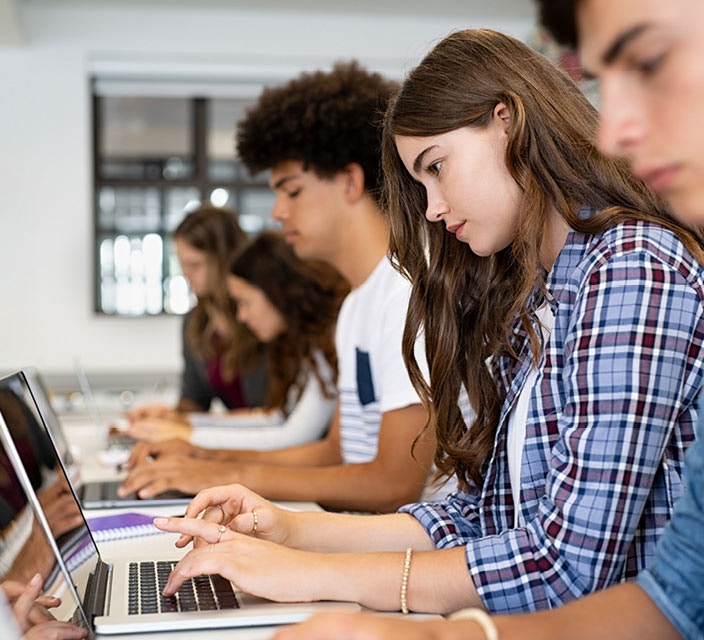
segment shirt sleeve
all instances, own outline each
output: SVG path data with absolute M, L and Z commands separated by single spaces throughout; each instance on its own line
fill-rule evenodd
M 231 415 L 213 416 L 209 414 L 194 415 L 189 419 L 193 428 L 191 442 L 199 446 L 225 448 L 245 448 L 261 450 L 270 450 L 295 446 L 318 440 L 325 434 L 334 413 L 337 403 L 337 397 L 326 397 L 316 376 L 311 373 L 307 377 L 306 384 L 297 402 L 286 418 L 281 411 L 250 415 Z M 331 374 L 328 365 L 323 373 Z
M 701 346 L 695 334 L 701 327 L 701 301 L 680 273 L 644 251 L 608 259 L 583 275 L 573 312 L 567 320 L 561 377 L 562 401 L 557 423 L 558 437 L 547 466 L 546 484 L 535 515 L 524 527 L 507 529 L 493 536 L 476 535 L 477 527 L 459 527 L 453 504 L 421 506 L 410 511 L 424 526 L 439 547 L 456 545 L 455 535 L 463 539 L 469 571 L 486 607 L 493 612 L 526 611 L 553 607 L 611 584 L 622 577 L 626 558 L 666 447 L 683 406 L 691 405 L 701 383 L 701 370 L 692 375 L 692 362 L 701 356 Z M 476 502 L 466 502 L 465 510 L 473 523 L 477 521 Z M 657 505 L 664 513 L 669 505 Z
M 181 400 L 190 400 L 205 411 L 209 409 L 212 401 L 217 395 L 209 383 L 206 376 L 206 366 L 203 360 L 197 357 L 189 348 L 186 336 L 186 329 L 189 316 L 185 316 L 183 324 L 182 338 L 183 370 L 181 380 Z
M 666 528 L 658 545 L 654 562 L 650 568 L 640 573 L 637 582 L 677 629 L 685 640 L 701 640 L 704 636 L 704 527 L 704 440 L 704 416 L 702 410 L 704 403 L 704 393 L 700 398 L 699 439 L 691 446 L 686 455 L 685 479 L 686 483 L 684 496 L 677 503 L 673 518 Z

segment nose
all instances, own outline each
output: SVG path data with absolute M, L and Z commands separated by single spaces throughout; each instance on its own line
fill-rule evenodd
M 280 222 L 284 220 L 288 217 L 288 210 L 285 203 L 284 199 L 281 195 L 277 194 L 271 212 L 272 219 Z
M 634 87 L 629 87 L 626 82 L 602 83 L 600 99 L 600 118 L 597 142 L 599 149 L 605 154 L 610 156 L 627 158 L 641 141 L 645 130 L 645 124 L 642 101 L 633 95 Z
M 443 216 L 449 212 L 449 206 L 443 199 L 429 196 L 431 195 L 429 193 L 425 216 L 429 222 L 437 222 L 441 220 Z

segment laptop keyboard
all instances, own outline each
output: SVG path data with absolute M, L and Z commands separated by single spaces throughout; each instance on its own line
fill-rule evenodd
M 240 608 L 238 601 L 229 581 L 218 575 L 201 575 L 185 581 L 176 594 L 169 596 L 163 596 L 163 590 L 176 561 L 130 562 L 128 573 L 128 611 L 129 615 L 186 611 L 197 611 Z

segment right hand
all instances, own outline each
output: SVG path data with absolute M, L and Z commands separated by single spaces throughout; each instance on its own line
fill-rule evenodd
M 278 507 L 253 492 L 238 484 L 210 487 L 198 493 L 188 506 L 184 515 L 185 518 L 197 518 L 201 513 L 203 520 L 225 525 L 233 531 L 284 545 L 290 541 L 294 527 L 295 513 Z M 200 546 L 207 543 L 198 541 L 193 536 L 182 534 L 176 542 L 176 546 L 182 548 L 194 540 L 194 546 Z M 167 525 L 157 525 L 164 530 L 177 530 L 179 519 L 172 519 L 175 521 Z M 253 532 L 254 519 L 253 514 L 255 510 L 257 515 L 256 532 Z M 173 525 L 173 529 L 168 528 Z

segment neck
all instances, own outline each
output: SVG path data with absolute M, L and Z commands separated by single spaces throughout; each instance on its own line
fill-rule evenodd
M 544 231 L 543 241 L 540 248 L 540 261 L 542 266 L 549 272 L 552 268 L 557 257 L 565 244 L 570 228 L 562 216 L 558 213 L 556 209 L 550 209 L 547 216 Z
M 352 288 L 356 288 L 363 284 L 388 251 L 389 235 L 388 225 L 382 213 L 373 201 L 369 199 L 359 203 L 345 225 L 339 249 L 330 261 L 333 265 L 347 280 Z

